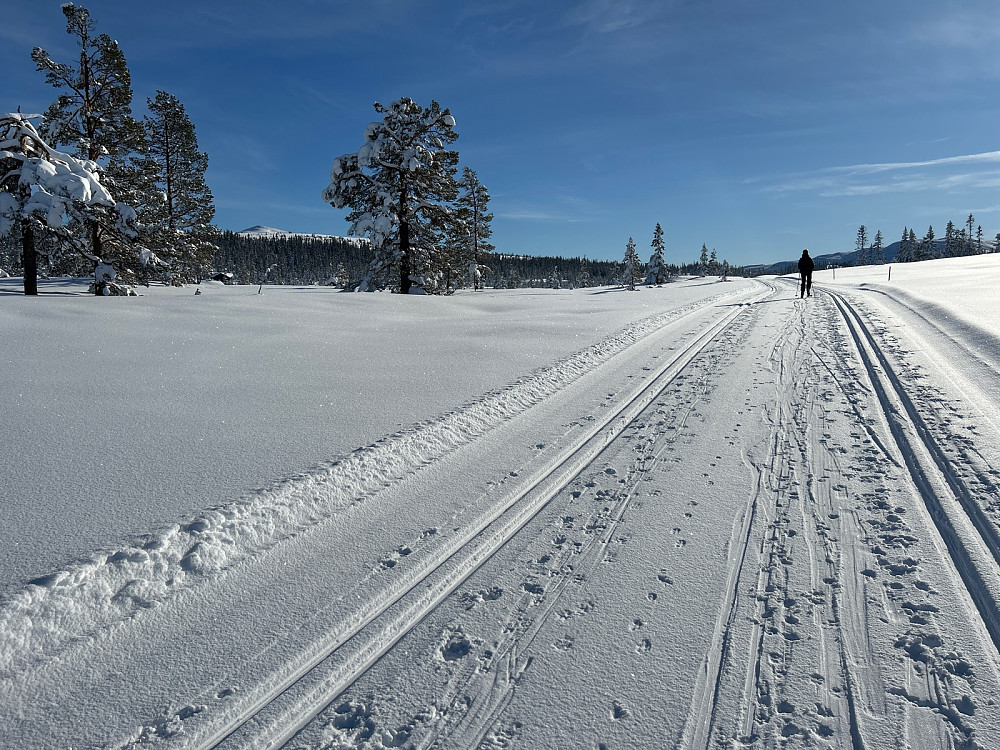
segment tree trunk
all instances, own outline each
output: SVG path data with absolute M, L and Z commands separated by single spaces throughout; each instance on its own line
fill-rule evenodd
M 98 222 L 94 221 L 90 224 L 92 243 L 92 254 L 97 257 L 99 262 L 103 262 L 103 247 L 100 235 L 100 227 Z M 102 296 L 104 292 L 102 284 L 98 283 L 95 276 L 95 295 Z
M 401 294 L 408 294 L 412 284 L 410 276 L 409 225 L 407 221 L 403 221 L 400 225 L 399 235 L 400 251 L 400 288 Z
M 33 229 L 28 221 L 23 221 L 21 225 L 21 233 L 24 295 L 37 295 L 37 257 L 34 246 L 34 238 Z

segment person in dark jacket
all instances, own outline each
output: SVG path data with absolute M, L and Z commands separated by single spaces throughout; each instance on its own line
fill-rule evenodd
M 798 262 L 798 269 L 800 273 L 801 284 L 800 293 L 800 297 L 811 296 L 811 291 L 812 275 L 814 268 L 814 263 L 807 249 L 804 249 L 801 257 Z

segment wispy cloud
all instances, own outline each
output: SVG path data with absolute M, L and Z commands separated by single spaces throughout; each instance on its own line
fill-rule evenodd
M 942 45 L 963 50 L 980 50 L 995 53 L 996 46 L 1000 39 L 1000 7 L 990 3 L 974 9 L 961 9 L 944 5 L 936 6 L 942 15 L 932 15 L 919 20 L 910 25 L 907 35 L 911 41 L 917 43 Z
M 570 25 L 579 25 L 594 33 L 603 34 L 616 33 L 642 27 L 655 19 L 656 15 L 662 11 L 658 9 L 658 4 L 653 4 L 631 0 L 591 0 L 578 6 L 565 17 Z
M 593 202 L 573 196 L 564 195 L 536 201 L 507 200 L 502 196 L 494 196 L 494 212 L 496 216 L 509 220 L 568 223 L 580 223 L 593 221 L 603 216 L 604 210 Z
M 962 164 L 992 162 L 1000 162 L 1000 150 L 981 153 L 948 157 L 930 160 L 907 162 L 894 162 L 863 164 L 830 168 L 826 171 L 848 174 L 868 174 L 882 172 L 957 164 Z
M 813 192 L 823 197 L 872 195 L 893 192 L 911 192 L 932 190 L 951 191 L 978 189 L 994 189 L 1000 185 L 1000 169 L 993 166 L 1000 164 L 1000 150 L 920 161 L 869 163 L 830 167 L 815 172 L 786 175 L 778 178 L 756 177 L 745 180 L 745 184 L 760 184 L 765 192 Z

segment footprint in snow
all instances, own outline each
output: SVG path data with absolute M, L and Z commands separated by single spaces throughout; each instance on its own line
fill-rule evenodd
M 555 648 L 561 651 L 568 651 L 573 648 L 574 640 L 570 635 L 565 635 L 553 644 Z
M 631 712 L 617 700 L 612 702 L 611 715 L 613 720 L 618 721 L 626 719 L 631 716 Z
M 472 644 L 462 631 L 453 631 L 449 636 L 445 643 L 440 647 L 441 658 L 445 661 L 454 661 L 465 657 L 472 651 Z

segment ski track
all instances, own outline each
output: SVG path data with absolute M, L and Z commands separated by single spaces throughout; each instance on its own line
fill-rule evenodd
M 621 527 L 639 489 L 668 457 L 704 397 L 726 351 L 730 352 L 745 331 L 746 311 L 706 338 L 696 353 L 670 381 L 670 399 L 663 396 L 667 383 L 656 386 L 654 401 L 622 430 L 564 489 L 574 504 L 588 494 L 593 502 L 568 515 L 563 504 L 547 512 L 553 518 L 535 524 L 529 547 L 532 561 L 525 570 L 514 573 L 519 584 L 506 589 L 495 585 L 477 589 L 477 582 L 464 592 L 451 595 L 451 610 L 472 612 L 506 602 L 498 638 L 489 643 L 468 634 L 459 620 L 441 629 L 439 655 L 450 673 L 445 687 L 430 707 L 413 715 L 409 720 L 382 730 L 375 695 L 344 694 L 289 744 L 295 747 L 332 747 L 503 748 L 514 742 L 522 727 L 516 720 L 502 719 L 525 674 L 530 670 L 539 650 L 551 648 L 567 654 L 575 648 L 574 637 L 568 633 L 552 639 L 553 628 L 587 616 L 595 604 L 581 593 L 599 566 L 614 563 L 622 546 L 630 543 L 631 533 Z M 635 653 L 642 655 L 655 647 L 650 637 L 643 637 L 644 613 L 633 617 L 629 629 L 635 636 Z M 621 700 L 612 700 L 609 708 L 612 721 L 625 721 L 632 713 Z M 674 584 L 669 572 L 661 568 L 652 578 L 661 590 Z M 619 453 L 622 470 L 607 467 L 606 451 Z M 674 527 L 675 547 L 682 548 L 686 543 L 680 527 Z M 644 596 L 648 605 L 654 605 L 659 595 L 655 589 Z
M 853 299 L 820 291 L 809 302 L 797 302 L 769 350 L 759 354 L 754 388 L 772 388 L 772 397 L 761 396 L 768 437 L 744 448 L 743 461 L 756 479 L 733 526 L 718 617 L 677 746 L 685 748 L 992 748 L 1000 737 L 992 712 L 1000 680 L 996 640 L 990 632 L 998 611 L 992 581 L 1000 572 L 994 553 L 997 525 L 995 473 L 964 429 L 959 408 L 924 386 L 905 354 Z M 292 747 L 505 748 L 515 746 L 526 728 L 508 707 L 541 647 L 570 652 L 577 646 L 570 634 L 553 639 L 560 623 L 586 616 L 595 603 L 585 586 L 596 567 L 616 559 L 616 541 L 627 544 L 629 533 L 621 526 L 641 483 L 671 449 L 704 394 L 683 389 L 681 406 L 666 419 L 661 400 L 655 415 L 643 414 L 615 442 L 633 445 L 634 463 L 610 485 L 597 461 L 565 489 L 570 496 L 537 535 L 535 560 L 523 573 L 523 585 L 514 591 L 480 585 L 452 595 L 451 610 L 496 608 L 506 597 L 506 616 L 495 640 L 486 642 L 456 616 L 440 629 L 439 654 L 447 682 L 432 702 L 406 719 L 388 709 L 394 698 L 349 689 L 296 738 Z M 591 515 L 564 512 L 588 492 L 600 501 Z M 639 615 L 634 622 L 637 653 L 654 649 Z M 629 721 L 630 707 L 616 699 L 609 708 L 612 721 Z M 695 359 L 684 375 L 697 381 L 706 366 Z M 661 570 L 660 583 L 673 585 L 667 570 Z
M 770 441 L 747 456 L 761 478 L 748 504 L 761 531 L 740 536 L 748 546 L 759 537 L 759 548 L 738 550 L 757 557 L 757 581 L 731 582 L 729 601 L 742 618 L 723 608 L 715 639 L 723 661 L 707 659 L 705 683 L 716 682 L 710 700 L 703 684 L 691 708 L 685 746 L 703 748 L 735 742 L 740 746 L 820 743 L 843 748 L 892 747 L 918 740 L 921 747 L 974 746 L 975 683 L 972 664 L 948 638 L 946 626 L 936 623 L 943 606 L 936 588 L 921 576 L 921 548 L 955 564 L 958 611 L 969 617 L 965 627 L 979 633 L 985 657 L 980 676 L 996 685 L 996 649 L 985 632 L 996 618 L 996 560 L 988 560 L 971 525 L 982 513 L 940 451 L 870 331 L 841 295 L 821 295 L 798 306 L 767 360 L 777 388 Z M 895 484 L 908 479 L 907 494 L 922 500 L 929 515 L 910 525 Z M 945 476 L 931 482 L 912 456 L 923 451 Z M 838 413 L 849 418 L 850 451 L 833 438 Z M 980 518 L 979 529 L 990 548 L 993 527 Z M 949 491 L 967 498 L 960 516 L 958 500 L 945 508 Z M 875 654 L 892 657 L 889 644 L 907 658 L 874 659 Z M 753 592 L 753 602 L 739 599 L 740 588 Z M 865 414 L 874 393 L 877 413 Z M 812 696 L 803 696 L 802 686 L 813 684 Z M 754 566 L 740 564 L 739 570 L 753 575 Z M 977 621 L 970 599 L 975 602 L 982 620 Z M 901 397 L 910 408 L 895 405 Z
M 744 312 L 747 305 L 738 305 L 673 353 L 648 380 L 548 462 L 527 483 L 515 487 L 507 498 L 494 502 L 494 510 L 481 516 L 471 530 L 451 535 L 435 553 L 430 563 L 400 579 L 398 590 L 388 602 L 381 602 L 346 640 L 338 636 L 317 650 L 318 654 L 284 684 L 252 701 L 252 708 L 236 720 L 231 720 L 202 741 L 213 747 L 278 747 L 287 741 L 419 623 L 525 525 L 608 446 L 706 346 Z M 444 655 L 453 654 L 461 631 L 455 630 L 441 650 Z M 507 664 L 507 671 L 516 678 L 527 666 L 514 659 Z M 545 589 L 529 580 L 522 588 L 527 595 L 536 596 Z
M 1000 691 L 1000 508 L 997 477 L 962 404 L 933 391 L 900 343 L 858 296 L 818 288 L 812 300 L 794 300 L 769 349 L 759 351 L 753 381 L 764 417 L 765 439 L 741 447 L 743 464 L 755 479 L 731 530 L 719 609 L 676 746 L 687 748 L 986 748 L 1000 746 L 992 700 Z M 525 480 L 473 530 L 433 540 L 424 566 L 398 577 L 391 600 L 367 603 L 349 632 L 305 655 L 282 684 L 258 686 L 240 697 L 245 708 L 219 725 L 197 701 L 141 728 L 118 748 L 160 745 L 239 747 L 321 747 L 506 748 L 516 745 L 524 728 L 508 708 L 540 648 L 569 652 L 576 646 L 570 632 L 553 639 L 559 623 L 585 617 L 595 603 L 587 594 L 586 582 L 631 539 L 623 520 L 638 505 L 637 490 L 666 461 L 724 365 L 709 343 L 757 324 L 753 304 L 740 306 L 688 343 L 613 413 Z M 722 294 L 636 323 L 612 337 L 453 412 L 386 438 L 324 467 L 38 579 L 0 604 L 0 680 L 57 658 L 66 648 L 152 608 L 394 484 L 517 417 L 657 330 L 733 295 Z M 391 724 L 378 712 L 381 699 L 350 687 L 444 601 L 453 612 L 504 608 L 497 637 L 487 643 L 452 615 L 443 616 L 436 656 L 446 680 L 427 707 Z M 534 524 L 533 558 L 514 590 L 476 584 L 475 571 L 529 523 Z M 639 613 L 631 626 L 638 655 L 656 648 Z M 617 473 L 596 459 L 611 449 L 630 457 Z M 613 723 L 632 719 L 630 706 L 616 698 L 608 708 Z M 560 494 L 568 498 L 544 520 L 538 513 Z M 582 495 L 594 499 L 590 510 L 567 512 Z M 949 330 L 914 312 L 914 317 L 956 342 Z M 678 386 L 671 407 L 662 395 L 669 382 Z M 657 572 L 658 586 L 673 586 L 669 571 Z
M 634 323 L 616 335 L 448 414 L 385 438 L 313 472 L 283 482 L 273 488 L 209 510 L 192 519 L 133 540 L 119 548 L 100 553 L 30 582 L 28 586 L 0 603 L 0 678 L 9 679 L 32 665 L 58 656 L 64 648 L 171 598 L 177 591 L 197 584 L 351 505 L 429 464 L 539 403 L 658 329 L 735 294 L 731 291 Z

